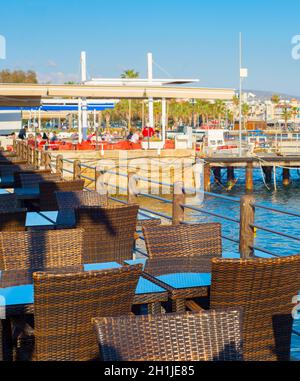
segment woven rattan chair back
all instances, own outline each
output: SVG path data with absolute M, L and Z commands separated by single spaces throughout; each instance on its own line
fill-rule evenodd
M 24 188 L 38 188 L 40 183 L 43 182 L 51 181 L 52 182 L 57 181 L 61 181 L 61 177 L 59 174 L 49 173 L 32 173 L 34 174 L 21 173 L 20 176 L 20 181 L 23 189 Z
M 10 164 L 12 165 L 1 165 L 0 163 L 0 175 L 3 176 L 12 175 L 17 172 L 30 170 L 34 170 L 34 167 L 31 165 L 24 164 L 16 165 Z
M 99 353 L 96 336 L 91 321 L 96 316 L 122 316 L 130 313 L 137 284 L 142 271 L 141 265 L 124 267 L 119 269 L 63 275 L 53 275 L 45 273 L 34 273 L 34 285 L 35 301 L 34 305 L 35 315 L 35 360 L 40 361 L 86 361 L 98 359 Z
M 74 181 L 69 181 L 47 182 L 43 182 L 39 183 L 40 195 L 40 209 L 44 211 L 58 210 L 58 206 L 56 196 L 56 192 L 65 192 L 82 191 L 84 187 L 84 180 L 72 180 Z
M 26 217 L 27 212 L 26 209 L 9 209 L 5 210 L 0 210 L 0 232 L 9 231 L 25 231 Z
M 241 311 L 237 309 L 219 311 L 212 311 L 197 313 L 171 314 L 120 317 L 97 318 L 93 320 L 99 344 L 101 358 L 105 361 L 228 361 L 237 361 L 242 360 L 242 326 Z
M 24 170 L 18 170 L 14 172 L 14 187 L 17 188 L 22 188 L 21 175 L 42 175 L 42 179 L 44 175 L 49 175 L 51 174 L 51 170 L 40 170 L 30 169 L 26 169 Z M 29 184 L 33 184 L 31 183 L 28 178 L 28 186 L 26 187 L 30 187 Z M 24 179 L 24 183 L 27 182 L 25 177 Z M 56 176 L 53 177 L 56 178 Z
M 15 195 L 16 194 L 3 194 L 5 195 L 0 195 L 0 211 L 4 212 L 7 211 L 11 211 L 15 209 L 17 209 L 17 199 Z
M 56 197 L 57 203 L 59 210 L 68 209 L 75 209 L 79 207 L 90 206 L 107 207 L 108 203 L 108 198 L 107 194 L 101 196 L 98 192 L 92 191 L 76 191 L 72 192 L 56 192 Z
M 292 326 L 292 318 L 291 314 L 293 309 L 292 298 L 298 294 L 300 289 L 300 256 L 272 259 L 231 260 L 219 259 L 212 259 L 211 308 L 219 308 L 240 306 L 244 311 L 244 354 L 245 360 L 256 361 L 289 360 Z
M 221 226 L 219 223 L 209 223 L 205 224 L 186 225 L 172 226 L 143 226 L 143 233 L 145 238 L 146 246 L 149 258 L 168 257 L 187 257 L 205 255 L 218 256 L 222 256 L 222 249 Z
M 85 229 L 84 238 L 84 257 L 85 263 L 106 262 L 115 261 L 122 264 L 125 260 L 132 259 L 133 250 L 136 226 L 137 222 L 138 205 L 130 205 L 128 206 L 114 206 L 105 208 L 91 207 L 83 207 L 75 209 L 76 221 L 76 226 Z
M 65 230 L 49 230 L 21 232 L 6 232 L 0 233 L 0 256 L 2 260 L 3 270 L 26 269 L 37 269 L 41 270 L 51 268 L 69 267 L 83 264 L 83 231 L 80 229 L 67 229 Z

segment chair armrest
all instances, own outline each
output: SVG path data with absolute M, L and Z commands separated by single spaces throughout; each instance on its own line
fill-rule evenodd
M 191 311 L 196 312 L 202 312 L 206 310 L 204 309 L 194 301 L 192 300 L 187 300 L 185 303 L 186 307 Z

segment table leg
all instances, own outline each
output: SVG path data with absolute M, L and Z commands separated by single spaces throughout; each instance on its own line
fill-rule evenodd
M 185 303 L 185 299 L 174 299 L 176 300 L 172 300 L 172 312 L 182 313 L 186 311 Z
M 0 354 L 1 358 L 0 361 L 12 361 L 13 359 L 13 349 L 12 332 L 10 319 L 4 319 L 0 321 L 0 344 L 1 342 L 0 350 Z
M 164 309 L 162 307 L 160 302 L 155 302 L 153 303 L 149 303 L 148 306 L 148 314 L 154 315 L 155 314 L 160 314 L 164 313 Z

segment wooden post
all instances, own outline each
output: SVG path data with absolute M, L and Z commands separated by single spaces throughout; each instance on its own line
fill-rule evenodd
M 138 193 L 137 184 L 136 173 L 132 171 L 129 171 L 128 174 L 128 204 L 137 204 L 138 202 Z
M 263 166 L 264 176 L 265 174 L 265 179 L 266 183 L 271 183 L 272 181 L 272 172 L 273 168 L 270 166 L 265 166 L 264 168 Z
M 289 168 L 283 168 L 283 186 L 289 186 L 290 184 L 290 172 Z
M 39 157 L 40 153 L 38 149 L 35 149 L 34 152 L 34 165 L 38 170 L 40 166 L 39 160 Z
M 215 182 L 218 184 L 221 184 L 222 181 L 221 176 L 221 167 L 215 167 L 213 170 Z
M 234 167 L 227 167 L 227 181 L 228 183 L 235 180 L 235 178 Z
M 254 228 L 253 226 L 255 221 L 255 208 L 253 205 L 255 201 L 253 197 L 248 195 L 241 198 L 240 209 L 240 245 L 239 249 L 240 249 L 241 258 L 247 259 L 248 258 L 253 257 L 254 253 L 254 249 L 253 248 L 255 239 Z
M 45 165 L 46 160 L 45 159 L 45 155 L 46 155 L 45 151 L 41 151 L 40 163 L 40 167 L 44 167 Z
M 253 191 L 253 164 L 252 162 L 248 162 L 246 168 L 246 191 L 251 192 Z
M 81 161 L 79 160 L 75 160 L 73 164 L 73 179 L 76 180 L 80 180 L 81 178 Z
M 174 185 L 173 198 L 172 219 L 173 225 L 180 225 L 180 223 L 184 221 L 184 209 L 185 199 L 184 186 L 184 182 L 180 181 L 181 182 L 175 182 Z
M 63 174 L 63 157 L 62 155 L 58 155 L 56 158 L 56 173 L 60 175 L 62 178 Z
M 26 146 L 25 149 L 26 155 L 26 159 L 25 159 L 29 165 L 30 163 L 30 146 Z
M 45 152 L 45 169 L 47 170 L 51 170 L 51 154 L 47 152 Z
M 17 143 L 16 141 L 16 153 L 18 158 L 22 157 L 21 156 L 21 149 L 19 148 L 21 148 L 19 140 Z
M 204 168 L 204 191 L 209 192 L 211 191 L 211 168 L 209 163 L 205 163 Z

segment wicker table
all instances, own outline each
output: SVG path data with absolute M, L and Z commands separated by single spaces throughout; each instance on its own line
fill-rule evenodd
M 26 227 L 31 229 L 44 227 L 48 229 L 51 228 L 71 228 L 76 225 L 75 216 L 74 210 L 70 209 L 71 210 L 51 211 L 31 212 L 27 212 L 26 219 Z
M 208 297 L 211 283 L 211 262 L 212 256 L 203 256 L 198 257 L 185 258 L 179 257 L 150 259 L 144 260 L 126 261 L 127 264 L 143 263 L 145 276 L 154 283 L 167 290 L 169 294 L 169 298 L 172 303 L 172 312 L 185 312 L 185 300 L 200 297 Z
M 26 270 L 0 271 L 0 282 L 0 362 L 3 358 L 3 350 L 10 354 L 11 341 L 11 335 L 9 319 L 11 317 L 21 316 L 28 313 L 33 313 L 34 299 L 33 272 L 46 270 L 37 269 L 35 270 Z M 148 313 L 152 314 L 161 312 L 161 303 L 168 301 L 168 292 L 156 284 L 152 282 L 146 277 L 142 276 L 139 280 L 133 302 L 134 305 L 148 305 Z M 114 261 L 110 263 L 105 263 L 91 264 L 80 266 L 56 269 L 52 269 L 48 271 L 63 272 L 97 271 L 117 268 L 122 266 Z

